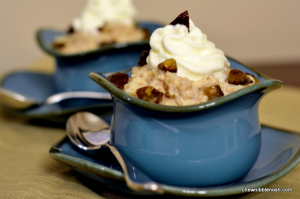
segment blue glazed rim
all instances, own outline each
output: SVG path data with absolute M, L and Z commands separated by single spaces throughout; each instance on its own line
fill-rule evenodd
M 169 106 L 152 103 L 139 99 L 128 94 L 124 92 L 117 87 L 112 83 L 108 81 L 106 77 L 108 75 L 101 73 L 97 73 L 91 72 L 89 75 L 91 79 L 101 86 L 106 90 L 113 96 L 129 104 L 134 105 L 138 107 L 154 111 L 160 112 L 179 113 L 183 113 L 194 112 L 211 108 L 215 107 L 233 100 L 241 97 L 248 94 L 256 92 L 262 92 L 266 93 L 272 90 L 278 89 L 284 85 L 280 80 L 271 79 L 263 75 L 239 62 L 234 59 L 227 56 L 227 58 L 232 60 L 249 70 L 253 73 L 258 77 L 265 80 L 247 87 L 225 96 L 223 96 L 207 102 L 195 105 L 187 106 Z
M 61 53 L 53 48 L 52 49 L 52 44 L 54 37 L 64 35 L 65 33 L 64 31 L 60 31 L 49 29 L 39 29 L 36 33 L 36 40 L 40 48 L 45 52 L 55 57 L 60 58 L 74 58 L 100 54 L 104 52 L 114 50 L 132 47 L 143 45 L 149 45 L 149 38 L 148 40 L 144 40 L 133 42 L 123 43 L 109 44 L 98 48 L 94 50 L 86 51 L 78 53 L 69 54 L 65 54 Z M 141 21 L 136 24 L 141 28 L 148 30 L 150 35 L 156 28 L 158 28 L 164 26 L 160 23 L 149 22 L 145 21 Z M 45 40 L 43 35 L 45 34 L 51 34 L 53 38 L 50 39 L 52 40 Z

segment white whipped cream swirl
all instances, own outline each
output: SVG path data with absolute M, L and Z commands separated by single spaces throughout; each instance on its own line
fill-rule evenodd
M 103 27 L 107 22 L 116 22 L 129 25 L 133 25 L 135 22 L 137 13 L 135 8 L 131 0 L 88 0 L 86 5 L 82 12 L 81 16 L 76 18 L 72 22 L 72 26 L 76 31 L 80 32 L 97 33 L 99 28 Z
M 190 32 L 188 32 L 188 28 L 184 25 L 176 24 L 178 25 L 168 25 L 162 28 L 155 30 L 151 36 L 150 41 L 151 50 L 147 59 L 147 64 L 156 68 L 159 63 L 171 58 L 175 59 L 177 63 L 177 76 L 186 77 L 192 80 L 199 80 L 205 75 L 211 73 L 217 78 L 223 78 L 224 74 L 223 72 L 229 63 L 223 52 L 215 47 L 214 43 L 208 41 L 206 35 L 202 33 L 200 29 L 197 29 L 191 19 L 189 21 L 189 26 Z

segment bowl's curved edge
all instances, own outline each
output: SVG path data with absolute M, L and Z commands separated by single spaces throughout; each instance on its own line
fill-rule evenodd
M 42 35 L 44 31 L 49 31 L 46 29 L 38 29 L 35 35 L 35 38 L 39 47 L 45 52 L 51 55 L 56 56 L 56 53 L 47 48 L 47 45 L 43 42 Z
M 263 81 L 242 89 L 235 92 L 226 96 L 221 97 L 207 102 L 196 105 L 188 106 L 166 106 L 152 103 L 141 100 L 126 93 L 119 89 L 113 84 L 107 80 L 103 74 L 99 73 L 93 73 L 93 72 L 89 74 L 91 79 L 101 86 L 106 90 L 112 95 L 117 98 L 130 104 L 143 108 L 149 109 L 154 111 L 163 112 L 181 113 L 188 112 L 193 112 L 210 108 L 220 105 L 243 96 L 250 93 L 258 92 L 262 92 L 266 93 L 272 90 L 280 88 L 283 85 L 281 81 L 277 80 L 269 80 Z

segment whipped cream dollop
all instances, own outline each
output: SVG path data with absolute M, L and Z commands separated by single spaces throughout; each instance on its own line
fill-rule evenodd
M 211 73 L 217 78 L 224 78 L 224 71 L 229 64 L 229 63 L 222 50 L 215 48 L 215 44 L 207 40 L 207 36 L 201 32 L 201 30 L 195 26 L 191 19 L 189 19 L 189 29 L 184 25 L 179 24 L 173 25 L 168 25 L 162 28 L 156 29 L 151 36 L 150 41 L 151 50 L 147 59 L 147 64 L 157 69 L 158 64 L 168 59 L 172 58 L 176 60 L 177 64 L 177 76 L 186 77 L 193 81 L 199 80 L 204 76 Z
M 106 23 L 111 22 L 115 22 L 128 25 L 133 25 L 135 22 L 137 13 L 135 8 L 131 0 L 88 0 L 86 5 L 82 12 L 81 16 L 76 18 L 72 22 L 72 26 L 74 30 L 80 32 L 97 33 L 99 28 L 103 27 Z

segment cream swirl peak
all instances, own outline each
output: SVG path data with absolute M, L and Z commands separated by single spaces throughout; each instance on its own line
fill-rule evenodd
M 151 36 L 150 41 L 151 50 L 147 59 L 147 64 L 153 67 L 157 67 L 159 63 L 171 58 L 176 60 L 178 69 L 177 76 L 186 77 L 193 81 L 201 79 L 204 76 L 211 73 L 215 75 L 216 78 L 225 78 L 224 72 L 229 65 L 229 63 L 223 52 L 215 47 L 214 43 L 207 40 L 207 36 L 198 28 L 194 25 L 192 20 L 187 18 L 189 23 L 189 27 L 180 22 L 175 25 L 168 25 L 162 28 L 155 30 Z
M 135 8 L 131 0 L 88 0 L 86 5 L 82 12 L 81 16 L 76 18 L 72 22 L 72 26 L 75 31 L 82 32 L 97 33 L 99 28 L 103 27 L 107 22 L 115 22 L 130 25 L 134 25 L 137 13 Z

